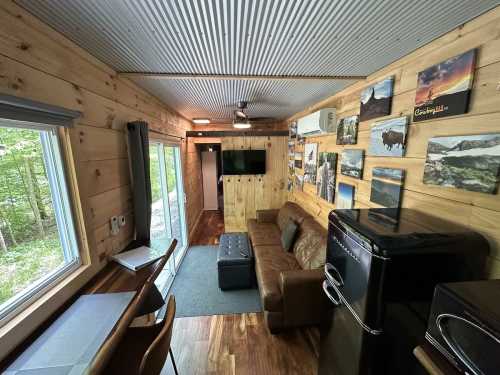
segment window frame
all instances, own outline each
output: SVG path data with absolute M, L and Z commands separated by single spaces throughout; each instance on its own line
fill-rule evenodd
M 57 225 L 59 239 L 61 243 L 65 263 L 53 270 L 48 274 L 32 283 L 24 289 L 0 305 L 0 328 L 7 324 L 19 314 L 26 309 L 42 296 L 58 285 L 65 279 L 76 271 L 83 264 L 81 248 L 76 225 L 77 219 L 74 214 L 71 196 L 72 189 L 66 172 L 67 162 L 60 131 L 64 131 L 59 126 L 12 120 L 0 118 L 0 127 L 27 129 L 40 131 L 40 139 L 46 173 L 50 188 L 50 193 Z

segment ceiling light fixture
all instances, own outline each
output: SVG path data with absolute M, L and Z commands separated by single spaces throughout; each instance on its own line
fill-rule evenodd
M 233 127 L 237 129 L 246 129 L 251 128 L 251 124 L 248 122 L 235 121 L 234 123 L 233 121 Z
M 196 118 L 192 120 L 194 122 L 192 123 L 199 124 L 209 124 L 210 122 L 210 120 L 206 118 Z

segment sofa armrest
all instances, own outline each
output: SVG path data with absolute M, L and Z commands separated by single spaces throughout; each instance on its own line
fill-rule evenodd
M 285 326 L 297 326 L 319 324 L 325 316 L 325 312 L 327 308 L 327 302 L 322 289 L 322 283 L 325 279 L 324 270 L 321 268 L 312 270 L 296 270 L 282 271 L 280 275 L 280 287 L 283 298 L 283 304 L 284 320 Z
M 277 209 L 268 209 L 264 210 L 257 210 L 256 212 L 256 216 L 257 222 L 262 223 L 274 223 L 276 222 L 279 210 Z

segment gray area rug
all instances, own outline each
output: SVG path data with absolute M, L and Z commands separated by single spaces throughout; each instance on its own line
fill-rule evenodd
M 262 311 L 258 289 L 248 289 L 225 291 L 220 290 L 218 286 L 217 261 L 217 246 L 194 246 L 189 248 L 187 253 L 174 280 L 174 281 L 169 293 L 175 295 L 177 307 L 176 312 L 176 317 L 204 316 L 209 315 L 220 315 L 237 313 L 258 312 Z

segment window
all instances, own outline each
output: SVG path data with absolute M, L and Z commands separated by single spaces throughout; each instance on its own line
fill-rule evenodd
M 18 311 L 32 301 L 34 297 L 42 293 L 81 264 L 78 249 L 68 191 L 66 185 L 57 127 L 18 121 L 0 119 L 0 314 L 0 322 L 5 322 Z

